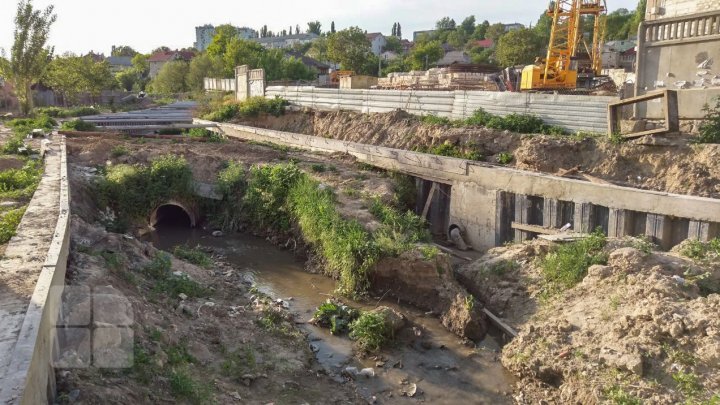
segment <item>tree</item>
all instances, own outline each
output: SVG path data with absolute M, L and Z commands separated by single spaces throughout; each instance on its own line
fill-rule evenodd
M 337 32 L 328 38 L 327 53 L 328 59 L 334 62 L 340 63 L 344 69 L 352 70 L 358 72 L 362 72 L 366 61 L 372 57 L 371 45 L 363 30 L 357 27 L 352 27 Z
M 139 53 L 132 48 L 132 47 L 122 45 L 124 46 L 113 46 L 111 56 L 124 57 L 133 57 Z
M 238 33 L 236 28 L 229 24 L 224 24 L 216 27 L 214 36 L 210 44 L 207 49 L 207 53 L 213 56 L 220 56 L 225 54 L 229 43 L 231 41 L 238 38 Z
M 307 33 L 312 33 L 317 35 L 321 35 L 322 33 L 321 29 L 322 25 L 319 21 L 315 21 L 311 22 L 306 23 L 308 26 Z
M 296 24 L 295 30 L 295 34 L 298 35 L 300 34 L 300 28 L 299 24 Z
M 453 18 L 452 20 L 450 17 L 443 17 L 443 18 L 436 22 L 436 29 L 441 31 L 444 30 L 455 30 L 456 28 L 456 23 Z
M 440 42 L 438 41 L 430 41 L 420 44 L 416 44 L 408 56 L 408 60 L 412 70 L 425 70 L 444 56 L 444 51 Z
M 335 24 L 333 20 L 331 23 L 331 26 L 330 33 L 333 34 L 336 32 L 335 28 Z
M 396 35 L 398 38 L 402 38 L 402 33 L 401 24 L 398 22 L 397 24 Z
M 159 53 L 164 52 L 170 52 L 171 50 L 169 47 L 165 46 L 160 46 L 152 51 L 151 54 Z
M 476 21 L 475 16 L 470 16 L 466 18 L 465 18 L 462 23 L 461 23 L 459 28 L 461 28 L 465 35 L 465 36 L 469 36 L 472 35 L 475 29 L 475 25 Z
M 171 61 L 164 64 L 157 76 L 151 83 L 153 91 L 162 94 L 174 94 L 187 92 L 189 89 L 186 79 L 189 71 L 189 63 L 182 61 Z
M 460 26 L 456 30 L 448 32 L 444 42 L 456 49 L 461 49 L 466 42 L 466 38 L 464 30 Z
M 629 22 L 634 18 L 635 14 L 624 8 L 616 10 L 608 15 L 606 21 L 606 38 L 609 40 L 618 40 L 627 39 L 629 34 L 628 30 L 630 26 Z
M 472 34 L 472 38 L 476 40 L 481 40 L 486 39 L 486 35 L 487 31 L 490 26 L 490 25 L 489 21 L 485 20 L 480 24 L 476 25 L 475 29 Z
M 109 66 L 107 62 L 97 62 L 90 56 L 78 56 L 71 54 L 66 54 L 61 57 L 56 58 L 51 61 L 45 74 L 42 81 L 59 93 L 63 95 L 64 102 L 72 104 L 77 103 L 79 95 L 84 93 L 88 93 L 92 96 L 97 96 L 104 90 L 108 90 L 116 87 L 117 81 L 110 71 Z
M 208 54 L 202 54 L 192 59 L 190 63 L 186 80 L 189 90 L 194 91 L 202 91 L 204 88 L 204 78 L 209 77 L 218 77 L 223 75 L 224 68 L 222 59 L 216 56 L 212 56 Z
M 249 41 L 237 38 L 235 38 L 228 43 L 225 54 L 221 55 L 224 67 L 223 72 L 224 76 L 229 77 L 234 77 L 234 70 L 236 66 L 247 65 L 251 68 L 257 68 L 261 66 L 260 62 L 262 53 L 265 50 L 262 45 L 254 41 Z
M 391 51 L 396 53 L 399 54 L 403 53 L 403 49 L 400 38 L 396 36 L 391 36 L 387 38 L 386 43 L 382 50 L 383 52 L 387 51 Z
M 391 34 L 394 38 L 397 34 L 397 23 L 393 23 Z
M 531 29 L 524 28 L 512 31 L 501 37 L 496 48 L 496 58 L 500 65 L 505 67 L 530 64 L 534 62 L 535 58 L 539 56 L 542 49 L 542 45 L 535 31 Z
M 321 61 L 325 61 L 329 60 L 328 55 L 328 39 L 325 37 L 321 37 L 316 40 L 312 42 L 310 47 L 306 54 L 310 57 Z
M 31 0 L 22 0 L 18 3 L 15 21 L 14 41 L 9 61 L 3 64 L 2 74 L 8 78 L 14 85 L 16 94 L 19 100 L 22 113 L 27 115 L 32 108 L 33 103 L 31 85 L 42 78 L 51 59 L 54 50 L 46 47 L 51 26 L 56 20 L 56 16 L 53 12 L 54 6 L 49 6 L 43 11 L 34 9 Z
M 543 13 L 539 18 L 537 23 L 533 29 L 538 37 L 539 41 L 544 44 L 549 44 L 550 37 L 551 33 L 553 20 L 547 13 Z
M 485 36 L 486 39 L 492 39 L 494 43 L 498 43 L 499 39 L 504 36 L 506 32 L 504 24 L 500 23 L 496 23 L 488 27 Z

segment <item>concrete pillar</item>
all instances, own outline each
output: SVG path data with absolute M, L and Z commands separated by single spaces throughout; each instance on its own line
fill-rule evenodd
M 688 239 L 696 239 L 705 242 L 720 236 L 720 224 L 716 223 L 712 223 L 699 221 L 690 221 L 689 226 Z
M 667 216 L 648 213 L 646 223 L 646 235 L 655 243 L 664 249 L 669 250 L 672 246 L 672 231 L 671 222 Z
M 562 223 L 562 207 L 559 200 L 554 199 L 546 198 L 544 199 L 543 218 L 543 226 L 553 228 L 560 228 L 566 225 Z
M 589 203 L 575 203 L 574 227 L 574 231 L 578 233 L 589 233 L 593 231 L 594 221 L 594 214 L 593 205 Z
M 530 217 L 531 203 L 528 197 L 525 195 L 516 194 L 515 199 L 515 222 L 523 224 L 527 224 Z M 515 229 L 515 242 L 522 242 L 529 239 L 529 234 L 525 232 Z
M 249 96 L 249 68 L 246 64 L 235 68 L 236 84 L 236 101 L 242 101 L 246 100 Z
M 609 237 L 619 238 L 632 234 L 632 215 L 629 211 L 625 210 L 610 208 L 609 210 L 608 233 Z

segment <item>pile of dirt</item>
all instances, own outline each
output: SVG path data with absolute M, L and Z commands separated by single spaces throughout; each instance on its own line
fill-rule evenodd
M 520 169 L 554 174 L 576 168 L 585 173 L 621 185 L 645 189 L 710 197 L 720 197 L 720 167 L 715 163 L 720 155 L 720 145 L 694 145 L 690 136 L 680 136 L 669 138 L 643 138 L 618 145 L 611 143 L 605 136 L 589 137 L 565 137 L 519 134 L 478 127 L 457 128 L 449 126 L 423 124 L 417 117 L 399 110 L 391 113 L 363 114 L 348 112 L 291 112 L 279 117 L 267 116 L 243 123 L 248 125 L 356 142 L 410 150 L 420 147 L 429 147 L 447 142 L 472 148 L 480 152 L 489 163 L 497 163 L 501 153 L 510 153 L 514 158 L 510 165 Z
M 637 401 L 660 404 L 693 403 L 720 399 L 720 319 L 717 315 L 720 308 L 720 294 L 700 288 L 710 279 L 720 279 L 718 266 L 705 266 L 672 253 L 648 252 L 629 247 L 633 242 L 611 240 L 608 247 L 609 257 L 607 265 L 592 266 L 582 283 L 556 296 L 542 296 L 542 273 L 532 258 L 547 253 L 547 243 L 535 242 L 494 249 L 477 262 L 459 270 L 461 282 L 471 291 L 487 301 L 488 307 L 502 313 L 506 321 L 519 328 L 519 336 L 503 348 L 502 364 L 520 379 L 516 387 L 515 399 L 520 404 L 549 403 L 641 403 Z

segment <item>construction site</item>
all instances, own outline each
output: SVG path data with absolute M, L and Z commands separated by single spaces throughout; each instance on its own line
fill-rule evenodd
M 544 11 L 552 21 L 550 42 L 535 64 L 496 69 L 476 63 L 373 77 L 336 72 L 337 86 L 269 86 L 265 70 L 238 65 L 232 78 L 206 77 L 203 97 L 165 102 L 144 95 L 124 112 L 81 110 L 0 121 L 0 222 L 0 251 L 0 402 L 4 404 L 407 404 L 720 404 L 720 95 L 713 63 L 720 58 L 720 1 L 650 0 L 638 30 L 637 63 L 631 79 L 612 76 L 601 67 L 607 4 L 591 0 L 555 0 Z

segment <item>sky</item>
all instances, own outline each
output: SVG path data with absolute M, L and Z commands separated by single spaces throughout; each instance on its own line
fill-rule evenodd
M 486 20 L 492 22 L 534 24 L 549 2 L 541 0 L 367 0 L 345 1 L 321 0 L 207 0 L 197 1 L 175 0 L 33 0 L 34 7 L 42 8 L 54 3 L 58 21 L 52 27 L 49 44 L 55 47 L 56 53 L 72 52 L 82 54 L 92 51 L 109 55 L 112 45 L 128 45 L 145 54 L 160 46 L 175 48 L 192 47 L 195 40 L 195 26 L 207 24 L 217 25 L 226 23 L 258 29 L 266 23 L 271 31 L 278 31 L 299 25 L 303 31 L 307 28 L 307 21 L 321 21 L 323 31 L 329 30 L 331 21 L 335 21 L 336 30 L 356 25 L 369 32 L 381 32 L 389 36 L 394 21 L 401 23 L 403 37 L 412 39 L 412 31 L 432 29 L 436 21 L 445 16 L 449 16 L 459 23 L 467 16 L 474 15 L 479 22 Z M 15 0 L 0 0 L 0 48 L 4 48 L 8 53 L 13 41 L 14 19 L 17 4 Z M 635 9 L 638 0 L 607 0 L 610 11 L 620 8 Z

